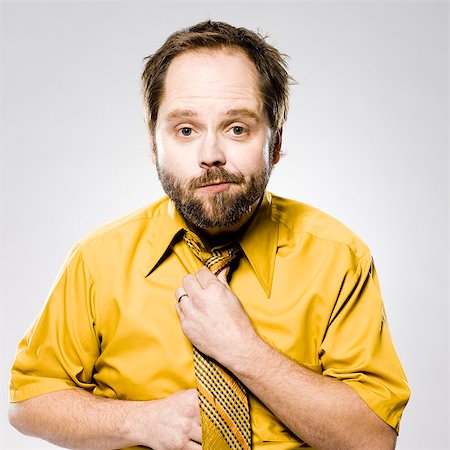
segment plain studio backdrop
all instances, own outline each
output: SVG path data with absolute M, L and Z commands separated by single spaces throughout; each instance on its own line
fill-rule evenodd
M 7 389 L 10 369 L 18 341 L 41 308 L 53 280 L 70 247 L 91 230 L 162 196 L 162 192 L 149 157 L 147 132 L 144 124 L 139 89 L 143 58 L 156 50 L 171 32 L 205 19 L 222 20 L 269 34 L 269 41 L 289 56 L 290 73 L 298 82 L 292 89 L 290 116 L 284 130 L 284 156 L 274 171 L 269 187 L 273 192 L 314 205 L 344 222 L 368 243 L 375 258 L 392 335 L 412 388 L 412 397 L 403 417 L 398 449 L 448 449 L 448 366 L 447 245 L 448 241 L 447 152 L 447 47 L 448 5 L 444 2 L 318 2 L 207 2 L 14 2 L 1 3 L 1 274 L 0 447 L 10 449 L 55 448 L 49 443 L 20 435 L 7 422 Z

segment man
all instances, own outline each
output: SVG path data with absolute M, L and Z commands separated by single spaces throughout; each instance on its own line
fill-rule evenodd
M 255 33 L 223 23 L 205 22 L 173 34 L 155 54 L 148 58 L 143 77 L 143 90 L 154 163 L 167 197 L 91 234 L 74 248 L 54 286 L 45 307 L 19 345 L 11 379 L 10 423 L 22 432 L 71 448 L 123 448 L 143 445 L 154 449 L 247 448 L 295 449 L 299 447 L 393 449 L 401 415 L 410 392 L 390 338 L 372 258 L 366 246 L 343 225 L 312 207 L 269 194 L 265 191 L 272 168 L 280 159 L 282 127 L 286 117 L 289 79 L 282 55 Z

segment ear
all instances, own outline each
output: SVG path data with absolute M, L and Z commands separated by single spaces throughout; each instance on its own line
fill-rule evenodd
M 283 128 L 280 128 L 277 132 L 276 139 L 273 151 L 272 158 L 272 164 L 275 165 L 280 160 L 281 154 L 282 140 L 282 136 Z
M 150 130 L 148 135 L 149 137 L 149 144 L 151 159 L 153 164 L 156 165 L 156 151 L 155 138 L 151 131 Z

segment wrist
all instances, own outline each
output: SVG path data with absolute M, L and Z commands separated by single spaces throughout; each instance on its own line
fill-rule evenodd
M 264 361 L 263 355 L 265 350 L 269 345 L 254 331 L 247 338 L 242 340 L 240 345 L 234 346 L 228 360 L 222 364 L 230 370 L 239 378 L 246 375 L 253 368 L 258 364 L 258 361 Z
M 131 401 L 127 402 L 123 417 L 121 418 L 123 419 L 119 425 L 120 432 L 123 437 L 131 444 L 128 445 L 140 445 L 143 441 L 143 437 L 140 432 L 142 428 L 141 423 L 141 414 L 140 414 L 143 402 Z
M 128 402 L 128 407 L 122 424 L 121 425 L 123 436 L 126 436 L 128 441 L 130 442 L 129 446 L 143 445 L 144 446 L 150 446 L 154 438 L 153 434 L 155 429 L 156 419 L 158 414 L 156 410 L 157 408 L 158 400 L 154 400 L 150 401 L 132 401 Z

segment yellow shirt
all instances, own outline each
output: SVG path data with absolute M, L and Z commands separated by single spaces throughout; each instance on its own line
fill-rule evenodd
M 20 342 L 12 371 L 9 399 L 15 402 L 59 389 L 82 388 L 104 397 L 132 400 L 146 400 L 163 398 L 179 390 L 195 387 L 191 344 L 182 332 L 175 308 L 175 292 L 185 274 L 197 272 L 202 266 L 179 236 L 186 224 L 170 200 L 164 199 L 96 231 L 74 247 L 56 280 L 45 307 Z M 409 397 L 409 388 L 390 337 L 372 258 L 367 247 L 350 231 L 336 220 L 312 207 L 266 193 L 259 209 L 240 242 L 244 253 L 232 275 L 230 286 L 243 304 L 257 331 L 267 342 L 298 363 L 318 373 L 341 380 L 357 392 L 375 413 L 397 430 L 402 412 Z M 294 436 L 255 398 L 250 397 L 254 448 L 270 447 L 281 450 L 307 446 Z

